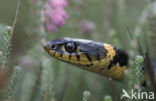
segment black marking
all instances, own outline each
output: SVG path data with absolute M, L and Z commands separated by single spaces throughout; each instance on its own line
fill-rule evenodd
M 123 66 L 126 66 L 128 63 L 128 56 L 125 52 L 120 49 L 114 48 L 114 49 L 116 53 L 116 54 L 111 61 L 108 67 L 108 69 L 109 69 L 114 66 L 115 66 L 118 62 L 121 67 Z
M 77 61 L 81 60 L 80 59 L 80 56 L 77 52 L 75 55 L 76 55 Z
M 108 52 L 108 50 L 104 47 L 102 48 L 105 48 L 101 51 L 99 52 L 101 52 L 105 55 L 103 56 L 106 57 Z M 105 45 L 105 44 L 104 43 L 104 45 Z
M 96 55 L 98 61 L 101 62 L 101 61 L 98 51 Z
M 101 71 L 105 69 L 104 68 L 100 68 Z
M 93 63 L 89 64 L 87 64 L 86 67 L 89 67 L 93 66 Z
M 92 60 L 88 54 L 86 52 L 85 54 L 86 56 L 89 61 L 92 62 Z
M 69 61 L 71 59 L 72 55 L 72 53 L 69 53 Z
M 62 57 L 64 52 L 60 52 L 60 57 Z
M 141 85 L 143 87 L 147 87 L 147 81 L 143 81 Z

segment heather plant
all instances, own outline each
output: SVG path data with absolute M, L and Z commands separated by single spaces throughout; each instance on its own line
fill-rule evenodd
M 89 101 L 90 93 L 89 91 L 84 91 L 83 94 L 83 101 Z
M 48 30 L 52 32 L 52 33 L 55 32 L 56 32 L 57 27 L 61 27 L 65 24 L 65 20 L 69 17 L 68 16 L 65 10 L 64 11 L 64 7 L 66 7 L 68 3 L 66 0 L 51 0 L 47 1 L 47 2 L 45 6 L 45 8 L 43 8 L 42 15 L 43 13 L 42 17 L 43 15 L 43 20 L 45 20 L 45 24 Z
M 119 100 L 128 101 L 135 101 L 127 98 L 121 99 L 123 89 L 131 94 L 131 89 L 143 91 L 154 91 L 154 82 L 153 81 L 154 75 L 151 80 L 151 74 L 155 73 L 153 68 L 155 68 L 155 62 L 153 62 L 156 57 L 154 53 L 155 47 L 155 15 L 156 9 L 155 0 L 142 0 L 138 1 L 132 0 L 133 1 L 119 0 L 114 1 L 112 0 L 104 0 L 100 1 L 92 0 L 32 0 L 22 1 L 18 0 L 18 4 L 13 25 L 10 27 L 6 25 L 12 25 L 7 23 L 4 25 L 0 24 L 0 75 L 0 101 L 121 101 Z M 44 42 L 62 37 L 66 37 L 90 39 L 92 40 L 109 43 L 116 47 L 121 48 L 129 54 L 129 64 L 127 69 L 125 72 L 124 80 L 118 81 L 83 70 L 76 67 L 59 61 L 54 59 L 48 55 L 46 53 L 43 49 Z M 4 2 L 0 2 L 0 8 L 5 1 Z M 141 86 L 144 81 L 146 86 Z M 146 67 L 153 67 L 150 69 Z M 6 10 L 5 13 L 9 13 Z M 145 76 L 148 79 L 144 79 Z M 140 100 L 136 99 L 134 100 L 138 101 Z M 1 23 L 1 17 L 0 22 Z
M 13 70 L 13 72 L 8 83 L 7 97 L 6 95 L 7 99 L 11 100 L 15 99 L 16 94 L 17 90 L 17 83 L 19 83 L 19 78 L 20 80 L 19 76 L 20 78 L 21 68 L 22 67 L 16 66 L 15 66 Z
M 143 68 L 143 64 L 144 58 L 141 56 L 136 56 L 135 60 L 136 68 L 136 81 L 137 85 L 141 86 L 142 81 L 143 77 L 142 79 L 143 75 L 143 70 L 142 72 Z
M 3 69 L 7 63 L 9 55 L 10 55 L 11 47 L 11 38 L 10 40 L 11 34 L 11 27 L 10 26 L 6 26 L 2 28 L 1 31 L 1 69 Z
M 104 98 L 104 101 L 112 101 L 112 98 L 110 96 L 106 95 Z

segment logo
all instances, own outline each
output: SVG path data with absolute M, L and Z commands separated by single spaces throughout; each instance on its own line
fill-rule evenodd
M 141 92 L 139 89 L 138 91 L 134 91 L 132 88 L 131 93 L 132 94 L 128 94 L 128 92 L 124 89 L 122 89 L 123 95 L 122 93 L 121 99 L 125 98 L 132 99 L 154 99 L 155 95 L 154 96 L 154 92 Z

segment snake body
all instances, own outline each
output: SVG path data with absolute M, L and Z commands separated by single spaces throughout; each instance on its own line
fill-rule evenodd
M 57 59 L 65 62 L 76 66 L 89 71 L 112 78 L 113 79 L 121 80 L 123 78 L 125 69 L 126 69 L 128 62 L 128 57 L 126 53 L 122 50 L 112 46 L 112 45 L 106 43 L 102 43 L 84 39 L 66 38 L 59 38 L 61 39 L 57 39 L 47 42 L 44 46 L 45 52 L 46 50 L 48 54 Z

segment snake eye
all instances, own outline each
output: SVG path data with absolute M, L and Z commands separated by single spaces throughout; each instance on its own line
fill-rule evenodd
M 51 49 L 56 49 L 57 47 L 54 43 L 52 46 L 51 44 Z
M 70 42 L 66 44 L 65 47 L 66 51 L 70 52 L 74 52 L 76 49 L 76 44 L 74 42 Z

